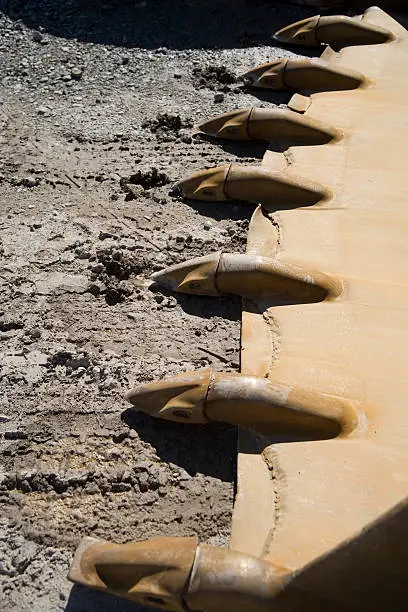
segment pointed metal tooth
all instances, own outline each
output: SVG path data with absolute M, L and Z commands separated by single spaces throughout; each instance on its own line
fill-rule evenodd
M 164 381 L 150 383 L 134 389 L 127 393 L 126 398 L 137 409 L 151 416 L 178 422 L 203 423 L 209 422 L 204 411 L 206 398 L 212 375 L 211 369 L 201 370 L 201 371 L 185 373 Z
M 175 291 L 199 295 L 219 295 L 225 293 L 233 294 L 255 298 L 268 298 L 276 303 L 309 303 L 321 301 L 329 297 L 336 297 L 342 293 L 342 282 L 334 277 L 317 272 L 312 272 L 300 266 L 277 261 L 272 259 L 253 255 L 221 253 L 217 252 L 211 255 L 193 259 L 167 268 L 153 275 L 152 279 L 156 282 Z
M 76 551 L 68 576 L 72 582 L 109 593 L 141 604 L 175 612 L 183 612 L 187 610 L 204 610 L 211 612 L 222 610 L 233 610 L 237 612 L 267 612 L 270 608 L 270 602 L 282 589 L 290 576 L 290 570 L 272 562 L 243 553 L 198 543 L 197 537 L 158 537 L 143 541 L 118 544 L 92 537 L 83 537 Z
M 195 295 L 201 295 L 218 296 L 219 292 L 215 283 L 216 273 L 220 262 L 221 252 L 189 260 L 183 263 L 174 265 L 167 268 L 162 271 L 156 272 L 150 276 L 152 280 L 167 289 Z
M 176 186 L 186 198 L 208 201 L 223 201 L 229 199 L 224 192 L 226 178 L 230 168 L 230 164 L 221 166 L 195 173 L 179 182 Z
M 163 537 L 135 543 L 117 544 L 91 537 L 84 537 L 77 549 L 68 574 L 68 579 L 77 584 L 111 593 L 142 604 L 154 606 L 158 604 L 169 610 L 184 610 L 183 597 L 189 579 L 196 554 L 198 541 L 196 537 L 176 538 Z
M 313 59 L 311 60 L 280 60 L 258 66 L 248 72 L 244 75 L 254 87 L 276 90 L 289 89 L 298 89 L 312 91 L 330 91 L 355 89 L 370 83 L 362 74 L 347 68 L 334 67 L 321 60 Z
M 277 90 L 286 89 L 283 76 L 288 60 L 286 59 L 280 59 L 275 61 L 259 65 L 246 72 L 243 76 L 248 82 L 249 85 L 259 88 L 265 88 Z
M 162 381 L 148 384 L 127 394 L 127 399 L 137 408 L 150 415 L 177 422 L 203 423 L 213 421 L 223 422 L 254 430 L 266 435 L 275 434 L 299 436 L 301 438 L 324 439 L 348 434 L 358 426 L 359 418 L 355 408 L 348 400 L 314 392 L 266 379 L 227 373 L 217 373 L 207 370 L 187 373 Z
M 314 145 L 325 144 L 334 140 L 339 140 L 342 136 L 339 131 L 324 123 L 289 110 L 277 108 L 259 108 L 238 110 L 215 117 L 204 122 L 199 126 L 202 131 L 217 138 L 227 138 L 233 140 L 263 140 L 301 145 L 305 144 Z
M 265 209 L 272 210 L 308 206 L 330 199 L 333 195 L 328 189 L 321 185 L 302 178 L 295 178 L 284 172 L 272 172 L 261 167 L 245 166 L 232 164 L 228 166 L 221 166 L 194 174 L 178 184 L 178 186 L 186 197 L 206 201 L 244 200 L 262 204 Z
M 251 114 L 252 109 L 239 109 L 215 117 L 203 122 L 198 125 L 198 129 L 204 133 L 214 137 L 235 140 L 249 140 L 250 138 L 247 127 L 249 118 Z
M 277 32 L 274 37 L 279 43 L 309 46 L 318 46 L 322 43 L 330 45 L 333 49 L 340 49 L 347 46 L 378 44 L 389 42 L 395 38 L 393 33 L 381 27 L 365 22 L 360 19 L 350 17 L 342 15 L 324 17 L 316 16 L 297 22 L 286 27 Z
M 319 21 L 320 15 L 308 18 L 307 18 L 289 25 L 276 32 L 273 37 L 277 42 L 285 44 L 292 44 L 306 46 L 320 46 L 320 42 L 316 37 L 316 31 Z

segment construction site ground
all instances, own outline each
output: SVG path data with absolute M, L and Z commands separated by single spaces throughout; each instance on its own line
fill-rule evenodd
M 198 535 L 201 541 L 220 546 L 228 545 L 235 477 L 236 431 L 228 426 L 189 427 L 155 420 L 129 409 L 123 394 L 137 384 L 204 367 L 237 371 L 239 366 L 241 304 L 239 298 L 201 298 L 166 293 L 148 285 L 149 274 L 165 266 L 215 251 L 243 251 L 252 205 L 241 203 L 209 204 L 183 201 L 174 189 L 175 182 L 192 171 L 230 162 L 259 163 L 265 149 L 261 143 L 215 143 L 194 134 L 192 127 L 200 120 L 235 108 L 286 103 L 288 94 L 255 96 L 246 90 L 238 76 L 255 65 L 292 52 L 273 47 L 271 31 L 315 11 L 278 2 L 170 1 L 0 0 L 0 205 L 1 209 L 0 416 L 0 610 L 28 612 L 99 612 L 136 610 L 134 604 L 69 584 L 65 578 L 75 548 L 83 534 L 123 542 L 163 535 Z

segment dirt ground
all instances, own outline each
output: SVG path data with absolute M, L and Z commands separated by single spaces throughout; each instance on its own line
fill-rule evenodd
M 235 108 L 286 102 L 286 94 L 256 98 L 237 77 L 248 68 L 290 52 L 272 47 L 271 31 L 315 11 L 274 2 L 160 1 L 0 0 L 0 206 L 1 210 L 0 423 L 2 458 L 0 468 L 0 610 L 7 611 L 123 612 L 138 609 L 130 603 L 70 585 L 65 577 L 73 552 L 81 536 L 87 534 L 122 542 L 162 535 L 198 535 L 202 541 L 221 546 L 228 544 L 234 489 L 236 432 L 229 426 L 191 427 L 157 421 L 129 409 L 122 395 L 136 384 L 211 365 L 217 370 L 239 370 L 240 300 L 232 298 L 211 299 L 167 294 L 148 284 L 149 273 L 172 263 L 217 250 L 243 251 L 251 205 L 240 203 L 214 205 L 182 201 L 171 187 L 188 172 L 226 162 L 259 163 L 265 148 L 259 144 L 216 143 L 196 137 L 191 127 L 199 120 Z

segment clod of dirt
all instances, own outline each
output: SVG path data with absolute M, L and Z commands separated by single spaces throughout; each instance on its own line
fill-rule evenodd
M 92 272 L 92 280 L 98 281 L 92 285 L 91 293 L 96 296 L 103 294 L 108 305 L 115 305 L 124 301 L 133 294 L 135 287 L 129 279 L 132 275 L 140 275 L 149 276 L 154 267 L 154 262 L 150 261 L 146 254 L 139 252 L 129 252 L 113 246 L 97 250 L 97 258 L 99 263 L 91 268 Z
M 103 268 L 98 274 L 99 279 L 101 275 L 115 276 L 119 280 L 128 280 L 131 274 L 138 274 L 144 272 L 148 266 L 146 259 L 142 254 L 135 255 L 124 250 L 120 250 L 114 247 L 109 247 L 98 250 L 96 254 L 98 261 L 102 264 Z
M 0 318 L 0 331 L 2 332 L 6 332 L 12 330 L 18 329 L 22 329 L 24 326 L 24 322 L 17 318 L 11 317 L 6 315 L 6 316 Z
M 193 68 L 194 86 L 198 89 L 207 88 L 212 90 L 217 89 L 226 92 L 231 91 L 229 86 L 237 82 L 237 77 L 224 66 L 210 66 L 212 65 L 203 68 L 199 67 Z
M 179 132 L 184 128 L 188 128 L 192 126 L 191 121 L 183 121 L 179 115 L 173 115 L 166 113 L 159 113 L 155 119 L 146 121 L 142 124 L 142 128 L 147 128 L 159 138 L 157 139 L 164 139 L 168 140 L 171 136 L 175 138 L 179 136 Z
M 170 181 L 169 177 L 164 173 L 157 170 L 158 169 L 154 167 L 147 171 L 139 171 L 127 177 L 122 178 L 120 181 L 120 185 L 123 191 L 127 194 L 125 199 L 129 201 L 137 198 L 137 193 L 134 188 L 134 186 L 141 186 L 145 191 L 155 187 L 160 187 L 169 183 Z

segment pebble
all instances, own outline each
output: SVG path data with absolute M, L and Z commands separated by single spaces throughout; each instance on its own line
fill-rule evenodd
M 214 102 L 217 103 L 221 103 L 223 102 L 225 97 L 223 93 L 216 93 L 214 96 Z
M 204 230 L 210 230 L 213 226 L 213 225 L 210 221 L 206 221 L 203 226 Z
M 32 35 L 32 39 L 34 42 L 41 43 L 43 39 L 43 35 L 38 31 L 34 31 Z
M 71 71 L 71 77 L 76 80 L 80 80 L 81 79 L 83 74 L 83 70 L 82 69 L 78 67 L 74 67 Z

